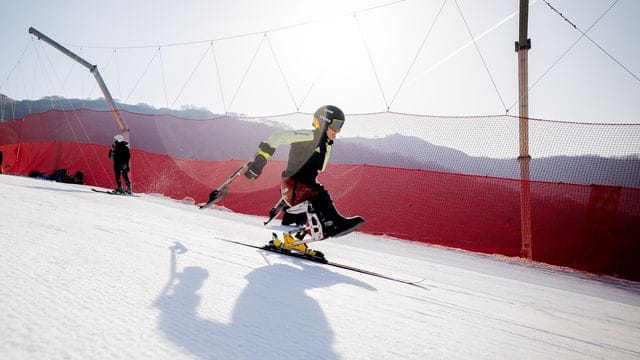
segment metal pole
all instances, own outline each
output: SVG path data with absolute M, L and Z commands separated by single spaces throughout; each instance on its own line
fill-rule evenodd
M 519 98 L 519 155 L 518 160 L 520 168 L 520 196 L 521 218 L 521 238 L 522 246 L 520 255 L 531 260 L 532 256 L 531 202 L 530 183 L 530 163 L 531 157 L 529 153 L 528 95 L 528 52 L 531 47 L 531 42 L 528 38 L 528 16 L 529 0 L 520 0 L 519 23 L 519 40 L 515 44 L 515 49 L 518 54 L 518 76 Z
M 71 58 L 85 67 L 93 74 L 102 92 L 105 99 L 110 107 L 123 136 L 129 142 L 129 129 L 125 121 L 121 115 L 111 95 L 98 70 L 96 65 L 91 64 L 79 56 L 58 43 L 34 28 L 30 26 L 29 33 L 35 35 L 40 40 L 42 40 Z

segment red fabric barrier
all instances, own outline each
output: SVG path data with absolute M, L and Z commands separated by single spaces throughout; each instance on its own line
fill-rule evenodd
M 365 165 L 331 165 L 319 178 L 330 192 L 339 210 L 346 215 L 361 215 L 367 220 L 361 231 L 475 251 L 516 256 L 520 254 L 520 222 L 519 181 L 507 179 Z M 640 189 L 538 182 L 531 182 L 532 230 L 533 235 L 532 252 L 534 260 L 592 272 L 619 276 L 640 281 Z M 198 202 L 205 201 L 210 190 L 223 181 L 241 165 L 242 161 L 205 161 L 183 160 L 133 149 L 132 162 L 132 178 L 135 192 L 161 193 L 176 199 L 191 197 Z M 34 142 L 1 145 L 5 164 L 12 165 L 8 172 L 25 175 L 34 170 L 50 173 L 57 168 L 67 168 L 71 174 L 82 169 L 87 184 L 108 187 L 114 187 L 112 164 L 107 157 L 108 146 L 67 142 Z M 269 209 L 278 200 L 280 174 L 285 164 L 274 159 L 266 168 L 262 176 L 256 182 L 240 178 L 230 186 L 230 193 L 220 203 L 237 212 L 266 216 Z

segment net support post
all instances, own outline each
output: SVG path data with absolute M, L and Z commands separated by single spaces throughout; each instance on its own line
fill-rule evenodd
M 519 23 L 519 40 L 515 44 L 515 50 L 518 55 L 518 74 L 519 106 L 519 155 L 518 160 L 520 171 L 520 206 L 521 246 L 521 256 L 528 259 L 532 259 L 533 252 L 532 239 L 531 196 L 530 167 L 531 157 L 529 153 L 528 92 L 528 52 L 531 48 L 531 41 L 528 37 L 528 16 L 529 0 L 520 0 Z

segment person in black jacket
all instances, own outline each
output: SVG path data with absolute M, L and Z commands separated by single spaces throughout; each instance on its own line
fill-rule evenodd
M 360 227 L 364 222 L 363 217 L 344 217 L 337 211 L 327 190 L 316 179 L 319 173 L 325 170 L 329 160 L 332 146 L 345 121 L 344 113 L 338 107 L 331 105 L 321 106 L 314 114 L 313 123 L 314 129 L 291 130 L 275 133 L 265 142 L 260 143 L 258 150 L 252 163 L 244 175 L 249 179 L 255 179 L 259 177 L 268 160 L 280 145 L 290 145 L 287 167 L 282 174 L 281 192 L 283 205 L 285 212 L 282 219 L 282 225 L 301 225 L 308 221 L 306 214 L 291 214 L 285 210 L 307 201 L 311 203 L 314 210 L 319 216 L 323 231 L 323 238 L 343 236 Z M 295 240 L 285 234 L 284 247 L 304 253 L 309 251 L 306 244 L 290 245 Z
M 109 152 L 109 157 L 113 162 L 114 166 L 114 170 L 117 187 L 113 192 L 116 193 L 124 193 L 131 194 L 131 184 L 128 175 L 130 168 L 129 164 L 130 158 L 130 154 L 129 145 L 122 135 L 119 134 L 114 136 L 114 143 Z M 120 176 L 121 174 L 126 186 L 124 192 L 121 185 Z

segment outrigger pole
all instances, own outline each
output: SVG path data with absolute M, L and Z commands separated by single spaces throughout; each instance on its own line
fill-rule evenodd
M 121 115 L 111 95 L 98 70 L 97 65 L 93 65 L 82 58 L 32 27 L 27 31 L 31 34 L 36 36 L 40 40 L 42 40 L 71 58 L 85 67 L 93 74 L 102 92 L 105 99 L 110 107 L 123 136 L 129 142 L 129 129 L 125 121 Z

